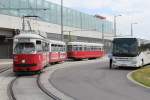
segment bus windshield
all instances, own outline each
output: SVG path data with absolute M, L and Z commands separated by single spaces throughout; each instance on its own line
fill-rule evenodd
M 16 54 L 24 54 L 33 53 L 35 51 L 35 47 L 33 43 L 18 43 L 15 48 L 14 51 Z
M 138 54 L 138 42 L 136 38 L 116 38 L 118 39 L 114 39 L 113 44 L 113 56 L 126 57 L 136 57 Z

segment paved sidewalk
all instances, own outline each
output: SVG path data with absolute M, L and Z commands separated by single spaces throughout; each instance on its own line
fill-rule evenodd
M 12 64 L 13 62 L 13 60 L 11 59 L 0 59 L 0 65 Z

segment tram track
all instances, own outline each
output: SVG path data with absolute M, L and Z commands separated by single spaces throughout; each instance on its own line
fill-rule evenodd
M 13 79 L 8 86 L 8 91 L 7 89 L 8 93 L 8 96 L 10 100 L 17 100 L 13 91 L 13 86 L 15 82 L 18 78 L 17 77 Z
M 53 94 L 45 88 L 41 82 L 40 78 L 41 74 L 39 76 L 38 74 L 37 80 L 37 84 L 40 89 L 48 96 L 54 100 L 61 100 L 61 99 Z
M 11 67 L 7 67 L 5 68 L 0 68 L 0 73 L 2 73 L 10 69 L 11 69 Z

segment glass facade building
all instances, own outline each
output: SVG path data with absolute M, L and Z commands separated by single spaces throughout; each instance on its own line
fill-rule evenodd
M 0 13 L 3 14 L 14 16 L 23 17 L 21 16 L 31 15 L 35 15 L 40 17 L 40 20 L 51 23 L 55 24 L 59 24 L 60 26 L 61 20 L 61 6 L 57 4 L 44 0 L 0 0 Z M 112 22 L 106 20 L 102 20 L 95 17 L 91 15 L 86 14 L 76 10 L 65 7 L 63 9 L 63 20 L 64 26 L 74 27 L 77 28 L 91 30 L 95 29 L 100 32 L 104 31 L 104 33 L 113 33 L 113 26 Z M 102 24 L 104 25 L 103 30 L 102 28 Z

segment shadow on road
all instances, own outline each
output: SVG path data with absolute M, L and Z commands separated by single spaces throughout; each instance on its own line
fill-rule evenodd
M 112 71 L 110 70 L 115 71 L 122 70 L 126 71 L 130 71 L 140 69 L 136 67 L 126 67 L 122 66 L 120 67 L 115 67 L 111 69 L 108 68 L 110 67 L 97 67 L 97 70 L 109 70 Z

